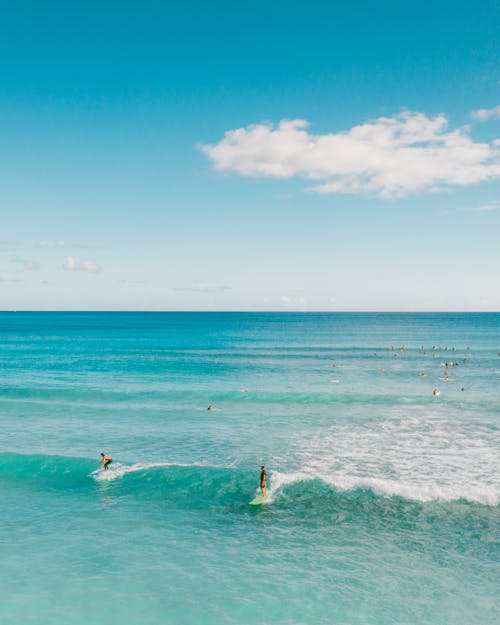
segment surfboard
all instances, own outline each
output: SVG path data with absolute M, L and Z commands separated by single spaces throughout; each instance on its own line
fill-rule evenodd
M 267 495 L 265 496 L 260 495 L 256 497 L 250 502 L 250 505 L 259 505 L 265 503 L 267 500 Z

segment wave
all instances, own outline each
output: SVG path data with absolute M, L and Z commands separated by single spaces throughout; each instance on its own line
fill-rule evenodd
M 15 481 L 36 481 L 44 485 L 54 485 L 61 484 L 68 488 L 84 486 L 88 479 L 87 475 L 95 466 L 95 462 L 89 459 L 50 455 L 27 455 L 7 452 L 9 453 L 0 453 L 0 479 Z
M 98 466 L 98 459 L 45 455 L 28 455 L 12 453 L 0 453 L 0 482 L 16 484 L 20 482 L 34 484 L 41 488 L 64 490 L 79 489 L 83 491 L 89 491 L 102 488 L 111 489 L 118 496 L 133 496 L 151 499 L 159 498 L 165 501 L 176 501 L 189 505 L 194 503 L 209 502 L 221 503 L 233 501 L 248 502 L 253 496 L 259 472 L 244 470 L 232 467 L 210 466 L 202 462 L 189 464 L 169 462 L 141 462 L 130 464 L 115 461 L 107 472 Z
M 326 486 L 329 491 L 340 494 L 345 492 L 370 491 L 376 496 L 389 497 L 399 497 L 406 500 L 422 502 L 463 500 L 493 506 L 499 503 L 498 494 L 491 488 L 469 488 L 461 486 L 454 487 L 434 485 L 430 486 L 420 486 L 389 479 L 368 477 L 355 477 L 347 475 L 327 476 L 318 477 L 304 472 L 283 473 L 275 470 L 270 475 L 268 494 L 268 504 L 281 494 L 287 495 L 290 491 L 297 492 L 289 487 L 299 485 L 304 492 L 314 492 L 318 483 Z M 137 463 L 130 465 L 116 463 L 108 470 L 96 469 L 88 475 L 98 482 L 111 482 L 125 478 L 131 474 L 140 474 L 136 477 L 147 482 L 155 481 L 157 486 L 163 481 L 172 487 L 176 481 L 189 483 L 194 487 L 201 476 L 200 472 L 187 471 L 175 473 L 176 469 L 202 467 L 211 472 L 209 479 L 211 488 L 216 486 L 217 478 L 227 479 L 222 473 L 231 470 L 225 467 L 209 467 L 203 463 L 181 464 L 175 463 L 160 462 L 156 463 Z M 171 471 L 153 471 L 167 468 Z
M 117 479 L 122 478 L 127 474 L 140 472 L 141 473 L 153 469 L 164 467 L 201 467 L 207 465 L 204 463 L 197 463 L 185 464 L 181 463 L 155 462 L 149 463 L 143 462 L 130 465 L 125 465 L 121 463 L 113 463 L 108 470 L 98 469 L 91 472 L 90 476 L 99 482 L 113 481 Z
M 194 405 L 204 410 L 209 403 L 220 405 L 227 404 L 299 405 L 365 404 L 376 405 L 393 405 L 413 403 L 420 405 L 423 401 L 420 388 L 415 386 L 415 393 L 397 394 L 389 388 L 383 393 L 354 393 L 343 389 L 342 385 L 344 381 L 341 377 L 333 378 L 327 375 L 324 381 L 324 386 L 327 390 L 310 392 L 299 390 L 264 391 L 245 386 L 228 390 L 195 389 L 177 390 L 163 390 L 137 389 L 111 390 L 101 387 L 92 388 L 88 385 L 80 389 L 69 389 L 57 387 L 20 387 L 2 388 L 1 402 L 20 404 L 46 404 L 50 406 L 82 406 L 111 409 L 117 406 L 127 405 L 165 412 L 170 410 L 191 409 Z M 480 405 L 487 407 L 489 402 L 493 410 L 498 408 L 498 403 L 484 398 Z
M 184 464 L 165 462 L 114 463 L 108 471 L 97 468 L 97 460 L 62 456 L 26 455 L 3 452 L 0 456 L 0 479 L 8 482 L 29 481 L 43 487 L 62 489 L 80 489 L 89 490 L 102 487 L 113 488 L 117 495 L 144 497 L 169 502 L 176 501 L 181 506 L 247 504 L 257 491 L 258 471 L 236 467 L 211 466 L 203 463 Z M 346 474 L 320 475 L 305 471 L 285 472 L 274 470 L 269 472 L 268 503 L 281 504 L 292 498 L 302 501 L 306 498 L 308 507 L 319 507 L 326 502 L 343 505 L 347 502 L 368 501 L 375 499 L 396 499 L 419 503 L 464 501 L 489 506 L 497 506 L 500 502 L 500 495 L 494 487 L 482 486 L 471 487 L 460 483 L 453 485 L 434 484 L 425 486 L 381 477 L 360 477 Z
M 272 490 L 274 494 L 281 492 L 286 493 L 291 485 L 299 485 L 306 489 L 319 483 L 331 490 L 338 493 L 368 491 L 374 495 L 386 498 L 397 497 L 405 500 L 423 503 L 434 502 L 448 502 L 464 500 L 474 504 L 480 504 L 494 507 L 500 503 L 500 493 L 493 486 L 470 486 L 459 483 L 452 485 L 442 485 L 438 484 L 426 485 L 420 485 L 388 478 L 376 477 L 366 477 L 338 474 L 332 476 L 318 475 L 303 472 L 281 473 L 275 470 L 272 475 Z

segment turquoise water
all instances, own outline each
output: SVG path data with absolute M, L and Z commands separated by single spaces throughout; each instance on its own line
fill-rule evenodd
M 486 625 L 498 622 L 500 465 L 500 314 L 0 313 L 0 623 L 88 625 L 111 621 L 124 625 L 209 624 L 335 624 L 350 625 L 421 624 Z M 260 463 L 267 465 L 270 502 L 259 508 L 247 505 L 257 491 Z M 110 472 L 97 471 L 101 450 L 114 457 Z

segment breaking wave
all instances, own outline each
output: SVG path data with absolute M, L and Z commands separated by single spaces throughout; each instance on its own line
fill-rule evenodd
M 138 497 L 174 499 L 189 506 L 194 502 L 211 502 L 221 506 L 227 503 L 248 503 L 255 493 L 259 474 L 253 469 L 209 466 L 202 463 L 182 464 L 163 462 L 124 464 L 116 462 L 108 471 L 96 469 L 97 461 L 85 458 L 4 453 L 0 455 L 0 481 L 29 481 L 37 484 L 40 488 L 75 489 L 91 489 L 107 484 L 116 489 L 117 494 Z M 500 503 L 500 492 L 492 485 L 471 486 L 458 481 L 453 484 L 421 484 L 383 477 L 361 477 L 338 472 L 328 475 L 307 471 L 285 472 L 274 470 L 269 472 L 269 497 L 268 502 L 278 506 L 281 502 L 297 495 L 308 500 L 308 505 L 321 507 L 322 500 L 340 501 L 348 495 L 349 500 L 359 498 L 396 498 L 420 503 L 463 501 L 494 507 Z

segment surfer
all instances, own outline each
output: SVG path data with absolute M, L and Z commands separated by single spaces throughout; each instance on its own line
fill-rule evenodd
M 266 490 L 266 486 L 267 476 L 264 465 L 261 465 L 260 476 L 260 489 L 263 497 L 267 496 Z
M 103 466 L 104 470 L 109 470 L 109 465 L 111 464 L 112 460 L 112 458 L 104 453 L 101 453 L 101 459 L 100 463 Z

